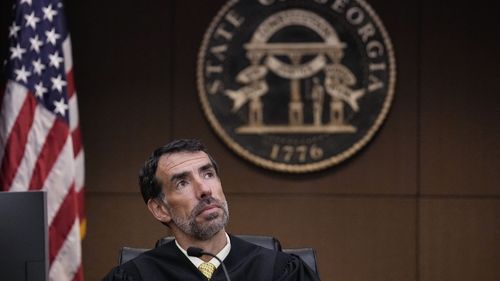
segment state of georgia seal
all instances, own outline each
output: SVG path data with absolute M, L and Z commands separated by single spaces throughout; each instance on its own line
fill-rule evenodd
M 211 126 L 226 144 L 239 155 L 261 167 L 282 172 L 301 173 L 314 171 L 333 166 L 350 157 L 366 145 L 383 123 L 393 100 L 396 76 L 394 52 L 390 39 L 381 21 L 372 8 L 363 0 L 233 0 L 226 3 L 215 17 L 206 32 L 199 53 L 197 71 L 197 82 L 199 97 L 205 114 Z

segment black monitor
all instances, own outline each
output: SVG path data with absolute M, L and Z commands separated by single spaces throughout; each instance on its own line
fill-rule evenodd
M 0 280 L 7 281 L 48 281 L 48 235 L 47 218 L 46 193 L 41 191 L 33 191 L 29 192 L 0 192 Z

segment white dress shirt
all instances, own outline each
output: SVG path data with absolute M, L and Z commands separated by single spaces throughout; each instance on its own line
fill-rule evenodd
M 227 233 L 225 233 L 227 241 L 226 245 L 222 248 L 220 252 L 215 255 L 219 258 L 219 259 L 223 261 L 226 258 L 230 251 L 231 247 L 231 243 L 229 237 Z M 194 265 L 197 269 L 204 261 L 203 260 L 197 257 L 188 256 L 187 251 L 182 248 L 175 239 L 175 244 L 179 249 Z M 220 262 L 215 258 L 213 258 L 208 262 L 212 263 L 217 269 L 220 265 Z

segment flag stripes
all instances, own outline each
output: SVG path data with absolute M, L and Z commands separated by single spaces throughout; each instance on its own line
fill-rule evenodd
M 14 20 L 9 30 L 9 53 L 6 64 L 7 81 L 0 88 L 0 191 L 18 191 L 43 190 L 47 192 L 47 211 L 49 231 L 49 279 L 56 281 L 83 281 L 83 269 L 81 261 L 81 238 L 84 234 L 85 223 L 84 210 L 84 151 L 81 139 L 77 97 L 74 81 L 70 38 L 64 23 L 63 6 L 59 0 L 17 0 L 12 10 Z

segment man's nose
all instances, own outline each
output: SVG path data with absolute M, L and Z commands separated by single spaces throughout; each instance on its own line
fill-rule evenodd
M 203 179 L 202 177 L 198 177 L 195 181 L 195 184 L 197 195 L 199 198 L 203 198 L 209 196 L 211 196 L 212 192 L 210 184 Z

